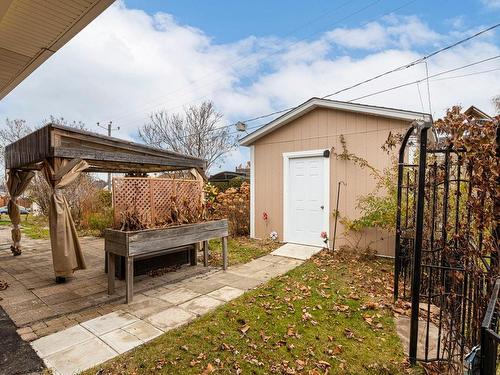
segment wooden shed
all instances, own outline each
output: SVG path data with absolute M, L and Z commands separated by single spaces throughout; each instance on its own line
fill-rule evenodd
M 353 219 L 359 216 L 357 198 L 374 191 L 376 182 L 367 168 L 363 169 L 351 161 L 334 157 L 332 151 L 342 153 L 342 138 L 349 152 L 367 160 L 369 164 L 380 170 L 391 165 L 391 157 L 380 148 L 390 133 L 402 133 L 409 127 L 411 122 L 422 119 L 429 115 L 412 111 L 321 99 L 312 98 L 242 139 L 239 144 L 250 147 L 251 163 L 251 236 L 257 238 L 267 238 L 272 230 L 277 232 L 281 241 L 317 246 L 324 246 L 321 231 L 326 231 L 331 240 L 333 236 L 334 214 L 339 180 L 347 184 L 341 186 L 339 209 L 340 215 Z M 394 235 L 376 229 L 365 234 L 358 247 L 371 247 L 383 255 L 394 255 Z M 341 224 L 338 230 L 337 247 L 348 243 Z M 267 220 L 262 217 L 265 211 Z

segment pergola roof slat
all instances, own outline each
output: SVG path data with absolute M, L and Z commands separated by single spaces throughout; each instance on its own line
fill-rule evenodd
M 49 124 L 5 147 L 5 168 L 10 169 L 37 169 L 39 163 L 46 159 L 52 158 L 73 159 L 77 158 L 87 161 L 90 165 L 89 171 L 108 172 L 158 172 L 162 171 L 195 168 L 203 171 L 206 167 L 206 163 L 203 159 L 163 150 L 124 140 L 82 130 L 54 124 Z

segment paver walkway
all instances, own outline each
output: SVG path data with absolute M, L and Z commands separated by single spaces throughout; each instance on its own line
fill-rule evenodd
M 298 258 L 270 254 L 242 265 L 230 267 L 228 271 L 215 270 L 203 275 L 193 277 L 136 295 L 132 304 L 123 306 L 120 310 L 84 322 L 56 333 L 46 336 L 32 342 L 33 347 L 53 373 L 59 375 L 74 374 L 99 364 L 149 341 L 167 331 L 189 322 L 199 316 L 204 314 L 252 289 L 274 277 L 285 273 L 303 263 L 305 256 L 298 251 Z M 310 249 L 302 249 L 308 251 L 308 257 L 315 252 Z
M 104 271 L 104 242 L 102 238 L 88 237 L 80 238 L 88 269 L 76 272 L 69 282 L 62 284 L 55 284 L 52 262 L 52 257 L 49 240 L 34 240 L 24 236 L 22 242 L 24 252 L 21 256 L 13 257 L 10 248 L 10 227 L 0 225 L 0 279 L 8 283 L 9 287 L 0 291 L 0 305 L 19 328 L 18 332 L 27 342 L 42 337 L 78 323 L 116 310 L 116 306 L 122 303 L 125 290 L 124 281 L 116 280 L 117 293 L 111 296 L 107 294 L 107 275 Z M 186 266 L 178 270 L 154 277 L 143 275 L 134 278 L 134 289 L 136 294 L 212 270 L 201 266 Z
M 315 247 L 296 244 L 288 243 L 273 251 L 271 254 L 276 255 L 298 259 L 306 260 L 313 256 L 314 254 L 318 253 L 323 249 L 320 247 Z

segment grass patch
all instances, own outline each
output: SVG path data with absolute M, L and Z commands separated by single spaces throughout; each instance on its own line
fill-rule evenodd
M 215 371 L 222 374 L 267 374 L 271 373 L 284 374 L 399 374 L 413 372 L 408 367 L 398 338 L 396 334 L 390 302 L 392 297 L 390 286 L 392 263 L 384 260 L 369 260 L 345 254 L 332 256 L 329 252 L 322 252 L 311 260 L 282 276 L 277 278 L 185 326 L 168 332 L 153 341 L 96 368 L 89 370 L 84 374 L 208 374 Z
M 252 260 L 270 253 L 281 245 L 280 243 L 269 240 L 261 240 L 251 239 L 247 237 L 230 237 L 228 240 L 228 248 L 229 264 L 234 265 L 248 262 Z M 219 266 L 222 262 L 222 252 L 221 239 L 211 240 L 209 243 L 210 249 L 209 265 Z
M 28 237 L 32 239 L 50 239 L 49 229 L 48 218 L 41 216 L 25 215 L 21 215 L 21 221 L 20 225 L 22 233 Z M 98 229 L 81 229 L 77 228 L 78 235 L 79 237 L 88 236 L 98 237 L 102 236 L 102 231 Z M 0 226 L 12 226 L 11 221 L 8 215 L 0 215 Z
M 49 233 L 48 222 L 46 218 L 41 216 L 25 215 L 21 215 L 21 220 L 20 224 L 21 230 L 27 237 L 34 239 L 49 239 Z M 0 225 L 5 226 L 12 226 L 11 221 L 8 215 L 1 215 L 0 220 Z

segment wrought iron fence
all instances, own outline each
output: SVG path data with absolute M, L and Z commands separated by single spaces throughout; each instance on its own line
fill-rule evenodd
M 409 356 L 412 363 L 419 361 L 439 361 L 446 364 L 451 371 L 461 372 L 465 355 L 484 338 L 481 325 L 498 271 L 498 228 L 482 228 L 480 212 L 473 212 L 478 200 L 486 213 L 497 209 L 498 203 L 494 196 L 478 196 L 476 188 L 479 182 L 473 177 L 474 159 L 467 157 L 466 149 L 443 144 L 432 128 L 432 121 L 413 125 L 404 136 L 399 154 L 396 235 L 396 251 L 394 289 L 394 297 L 411 300 L 410 339 Z M 498 342 L 494 340 L 495 352 L 493 357 L 496 361 L 496 346 Z M 493 352 L 481 352 L 489 357 Z M 475 199 L 475 205 L 470 204 Z
M 498 361 L 497 349 L 500 342 L 499 329 L 499 303 L 500 279 L 497 279 L 488 306 L 481 328 L 481 340 L 480 351 L 481 355 L 480 368 L 480 375 L 495 375 Z

